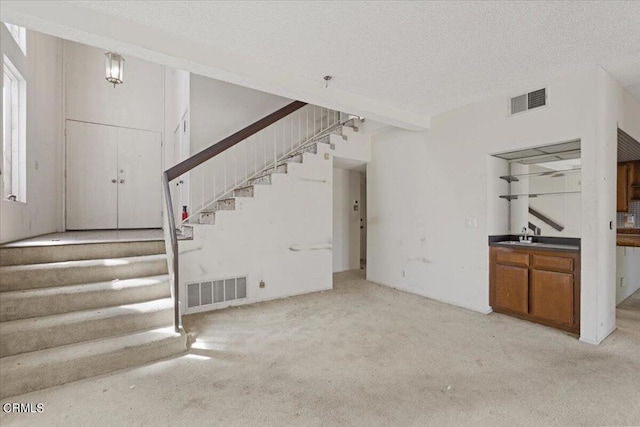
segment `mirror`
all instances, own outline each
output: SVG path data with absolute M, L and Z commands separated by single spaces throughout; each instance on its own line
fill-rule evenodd
M 570 142 L 507 153 L 496 156 L 509 161 L 509 175 L 499 177 L 509 183 L 507 194 L 500 195 L 509 205 L 509 225 L 511 234 L 522 234 L 525 227 L 529 235 L 535 235 L 559 237 L 580 237 L 581 219 L 581 174 L 580 141 Z

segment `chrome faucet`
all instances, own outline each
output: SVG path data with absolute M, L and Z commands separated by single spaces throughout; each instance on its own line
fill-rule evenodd
M 520 242 L 528 243 L 532 243 L 532 237 L 528 236 L 528 229 L 527 227 L 523 227 L 522 230 L 523 235 L 519 237 Z

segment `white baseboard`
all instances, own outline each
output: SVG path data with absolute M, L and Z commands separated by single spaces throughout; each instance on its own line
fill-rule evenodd
M 425 294 L 420 293 L 409 289 L 377 282 L 371 282 L 377 284 L 411 294 L 426 298 L 435 301 L 443 303 L 468 310 L 476 312 L 483 314 L 488 314 L 493 313 L 492 306 L 478 307 L 462 304 L 455 302 L 447 300 L 436 298 L 432 296 Z

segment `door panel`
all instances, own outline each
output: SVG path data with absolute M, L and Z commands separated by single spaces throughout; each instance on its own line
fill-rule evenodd
M 625 164 L 617 164 L 617 212 L 627 212 L 629 207 L 628 180 L 628 164 L 624 163 Z
M 573 294 L 574 290 L 572 274 L 561 273 L 548 271 L 532 270 L 531 285 L 531 314 L 539 318 L 566 325 L 572 325 L 574 321 L 573 311 L 574 307 L 574 301 Z
M 66 228 L 70 230 L 101 229 L 112 229 L 117 228 L 117 193 L 118 187 L 117 180 L 117 128 L 107 126 L 70 121 L 66 121 Z
M 528 314 L 528 269 L 519 267 L 496 264 L 495 275 L 495 300 L 494 305 L 499 309 L 504 309 L 515 313 Z
M 118 213 L 118 228 L 158 228 L 162 227 L 161 204 L 161 138 L 159 133 L 153 132 L 122 128 L 117 128 L 117 151 L 118 193 L 117 197 Z

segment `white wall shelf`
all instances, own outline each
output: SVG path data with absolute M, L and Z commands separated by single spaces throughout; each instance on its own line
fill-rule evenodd
M 580 167 L 575 169 L 571 169 L 552 171 L 538 172 L 522 174 L 516 174 L 512 175 L 500 176 L 500 178 L 510 183 L 513 182 L 519 182 L 522 178 L 539 177 L 545 177 L 554 178 L 564 176 L 564 174 L 568 174 L 572 173 L 581 172 Z
M 561 192 L 539 193 L 518 194 L 512 195 L 502 195 L 498 196 L 509 201 L 516 199 L 520 197 L 528 197 L 532 198 L 544 196 L 558 195 L 575 194 L 580 194 L 580 191 L 569 191 L 565 192 Z

